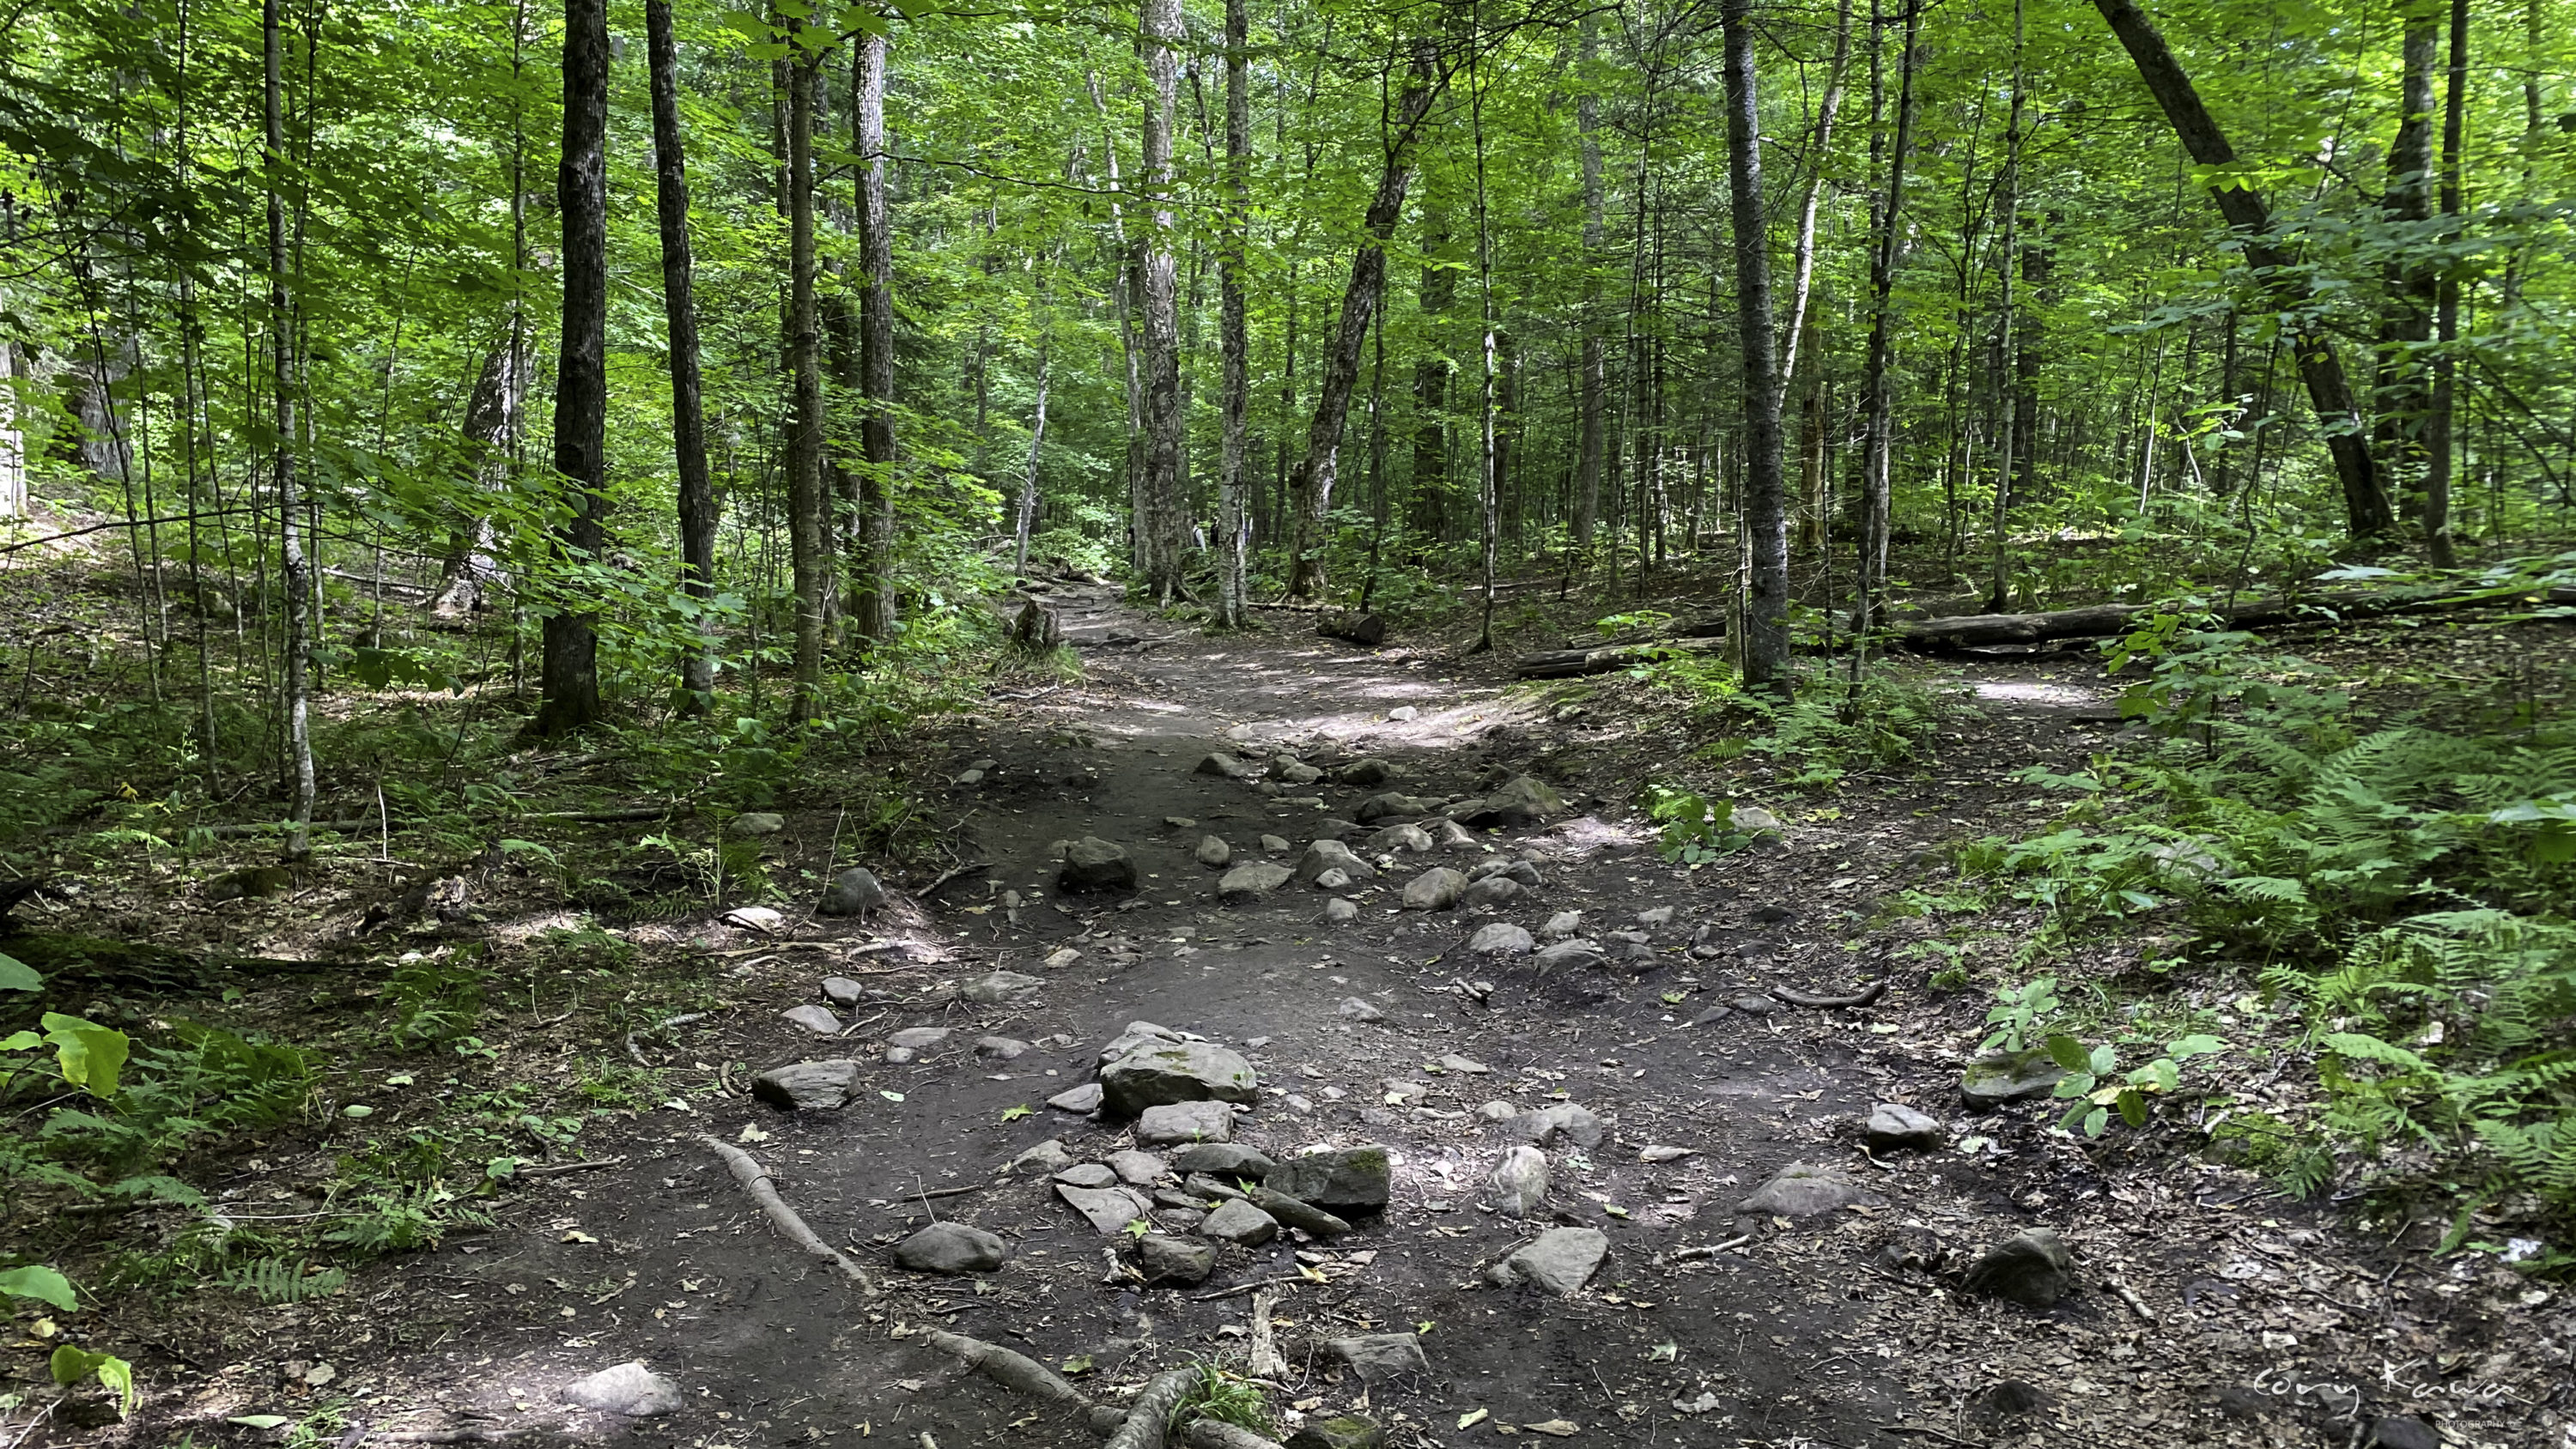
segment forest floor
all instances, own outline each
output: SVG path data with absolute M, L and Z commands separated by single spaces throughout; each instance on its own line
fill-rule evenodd
M 1690 747 L 1678 720 L 1570 694 L 1511 688 L 1502 661 L 1397 644 L 1366 651 L 1297 630 L 1217 638 L 1130 612 L 1107 587 L 1048 591 L 1088 669 L 1080 681 L 1013 691 L 915 748 L 939 793 L 985 854 L 979 867 L 861 921 L 793 909 L 749 926 L 714 911 L 622 930 L 636 957 L 604 991 L 703 1015 L 626 1039 L 537 975 L 459 1067 L 392 1057 L 338 1063 L 325 1106 L 371 1114 L 227 1145 L 223 1212 L 244 1223 L 315 1213 L 337 1157 L 484 1094 L 592 1083 L 600 1110 L 569 1140 L 535 1117 L 514 1150 L 559 1159 L 502 1187 L 483 1226 L 354 1272 L 341 1292 L 282 1304 L 232 1294 L 129 1295 L 79 1326 L 138 1360 L 147 1403 L 127 1424 L 54 1422 L 32 1443 L 398 1443 L 1091 1445 L 1085 1425 L 970 1373 L 924 1338 L 939 1328 L 1026 1352 L 1106 1402 L 1156 1369 L 1242 1354 L 1252 1285 L 1269 1284 L 1287 1373 L 1270 1400 L 1292 1423 L 1365 1413 L 1402 1447 L 1486 1444 L 1863 1446 L 2136 1444 L 2560 1446 L 2530 1348 L 2575 1333 L 2565 1300 L 2482 1258 L 2438 1260 L 2278 1195 L 2262 1177 L 2190 1153 L 2066 1138 L 2046 1100 L 1966 1113 L 1958 1073 L 1983 1031 L 1984 996 L 1931 990 L 1906 948 L 1931 928 L 1876 904 L 1938 870 L 1939 841 L 2038 823 L 2021 765 L 2076 763 L 2121 729 L 2091 661 L 1980 661 L 1958 675 L 1968 701 L 1931 772 L 1879 778 L 1820 802 L 1778 793 L 1783 835 L 1700 870 L 1665 863 L 1631 802 Z M 1051 1108 L 1132 1020 L 1194 1034 L 1242 1053 L 1262 1082 L 1233 1139 L 1283 1158 L 1312 1145 L 1388 1147 L 1393 1194 L 1344 1237 L 1225 1247 L 1203 1285 L 1145 1285 L 1131 1232 L 1100 1233 L 1016 1158 L 1051 1138 L 1084 1164 L 1131 1147 L 1129 1124 Z M 1212 834 L 1241 861 L 1286 864 L 1379 789 L 1461 797 L 1526 771 L 1564 791 L 1563 815 L 1414 855 L 1345 891 L 1357 918 L 1327 922 L 1327 893 L 1301 883 L 1228 904 L 1195 851 Z M 47 926 L 107 932 L 118 918 L 229 912 L 191 929 L 276 953 L 353 930 L 370 897 L 356 878 L 274 900 L 156 905 L 151 884 L 94 892 Z M 1546 1206 L 1529 1222 L 1484 1209 L 1487 1174 L 1520 1135 L 1497 1117 L 1563 1100 L 1598 1116 L 1600 1141 L 1549 1145 Z M 2054 1228 L 2074 1255 L 2073 1289 L 2044 1313 L 1965 1292 L 1964 1266 L 2034 1227 Z M 1493 912 L 1401 910 L 1401 885 L 1430 864 L 1464 869 L 1493 853 L 1530 862 L 1541 883 Z M 1569 1297 L 1488 1284 L 1485 1271 L 1550 1226 L 1600 1230 L 1608 1255 Z M 868 1287 L 847 1283 L 772 1231 L 702 1135 L 752 1152 L 804 1220 L 866 1267 Z M 1009 1249 L 998 1271 L 948 1278 L 894 1268 L 885 1250 L 934 1218 L 991 1230 Z M 1619 959 L 1552 970 L 1464 945 L 1488 921 L 1538 928 L 1564 910 Z M 530 938 L 574 912 L 512 912 L 497 864 L 457 922 L 419 926 L 407 945 Z M 841 1056 L 859 1063 L 846 1107 L 785 1112 L 746 1093 L 752 1071 Z M 568 1403 L 569 1384 L 634 1359 L 678 1385 L 676 1408 L 632 1419 Z M 250 1006 L 329 1019 L 382 1009 L 373 984 L 328 976 L 247 983 Z M 1135 893 L 1061 893 L 1056 852 L 1083 835 L 1121 843 L 1142 873 Z M 1846 1206 L 1796 1219 L 1739 1205 L 1793 1162 L 1826 1168 L 1851 1186 Z M 765 842 L 781 863 L 830 869 L 846 818 L 810 801 Z M 1870 1152 L 1858 1130 L 1875 1103 L 1909 1103 L 1945 1123 L 1942 1147 Z M 1333 1339 L 1414 1331 L 1425 1367 L 1368 1382 L 1337 1358 Z M 1276 791 L 1198 767 L 1213 752 L 1329 773 Z M 1766 996 L 1773 987 L 1838 994 L 1883 978 L 1886 995 L 1859 1009 L 1806 1010 Z M 825 1003 L 826 977 L 859 983 L 825 1037 L 782 1014 Z M 1398 772 L 1376 789 L 1336 784 L 1331 770 L 1369 758 Z M 972 983 L 999 969 L 1040 979 L 996 1002 Z M 948 1035 L 892 1062 L 887 1037 L 926 1026 Z M 1158 1227 L 1188 1229 L 1198 1209 L 1157 1206 Z

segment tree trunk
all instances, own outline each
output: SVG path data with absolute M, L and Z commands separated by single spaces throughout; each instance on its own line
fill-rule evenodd
M 29 505 L 24 436 L 18 415 L 16 383 L 22 371 L 19 345 L 10 339 L 0 339 L 0 520 L 27 517 Z
M 285 668 L 284 703 L 291 802 L 285 853 L 292 860 L 307 855 L 317 787 L 310 732 L 311 574 L 304 549 L 295 447 L 296 427 L 288 245 L 283 188 L 287 163 L 284 116 L 282 0 L 267 0 L 263 7 L 264 71 L 264 175 L 269 279 L 267 302 L 270 334 L 275 437 L 272 467 L 280 525 L 281 586 L 285 605 Z
M 1145 587 L 1154 598 L 1166 604 L 1183 592 L 1186 539 L 1183 499 L 1185 424 L 1182 408 L 1176 260 L 1173 251 L 1174 209 L 1173 126 L 1177 108 L 1177 51 L 1185 43 L 1180 0 L 1140 0 L 1140 40 L 1148 83 L 1140 146 L 1139 183 L 1150 200 L 1135 242 L 1143 305 L 1144 421 L 1143 517 L 1136 521 L 1144 539 Z
M 2001 334 L 1998 341 L 1996 373 L 2013 355 L 2017 320 L 2015 286 L 2019 239 L 2020 169 L 2025 101 L 2023 64 L 2026 15 L 2024 0 L 2014 0 L 2013 73 L 2005 158 L 1999 206 L 2004 214 L 1998 268 L 2001 282 L 1999 304 Z M 1997 409 L 2003 416 L 2004 436 L 1995 454 L 1995 495 L 1992 503 L 1990 608 L 2000 612 L 2006 605 L 2009 584 L 2007 546 L 2015 470 L 2019 452 L 2013 432 L 2021 416 L 2017 399 Z
M 1046 423 L 1050 380 L 1050 339 L 1042 335 L 1037 359 L 1036 390 L 1028 455 L 1015 515 L 1015 546 L 1014 578 L 1026 577 L 1029 544 L 1038 502 L 1039 461 Z
M 1427 198 L 1422 206 L 1423 248 L 1428 260 L 1422 270 L 1417 297 L 1422 331 L 1422 351 L 1413 368 L 1414 435 L 1412 454 L 1411 526 L 1419 535 L 1438 540 L 1446 537 L 1445 497 L 1449 463 L 1447 421 L 1448 393 L 1452 367 L 1439 342 L 1448 313 L 1455 304 L 1456 276 L 1439 258 L 1450 242 L 1447 212 Z
M 1762 187 L 1756 71 L 1748 0 L 1722 0 L 1731 214 L 1737 282 L 1745 420 L 1743 516 L 1752 547 L 1742 673 L 1747 687 L 1784 693 L 1788 687 L 1787 565 L 1781 425 L 1782 395 L 1771 295 L 1769 240 Z
M 881 641 L 889 636 L 894 615 L 892 560 L 895 526 L 893 494 L 896 447 L 892 411 L 895 392 L 895 321 L 892 297 L 892 231 L 885 176 L 887 144 L 884 103 L 889 57 L 887 38 L 863 33 L 854 44 L 853 85 L 854 149 L 859 158 L 856 191 L 861 254 L 859 389 L 861 396 L 861 471 L 848 560 L 851 575 L 847 614 L 852 629 L 861 637 Z
M 1899 89 L 1895 132 L 1888 159 L 1884 194 L 1875 210 L 1878 227 L 1871 250 L 1872 319 L 1864 371 L 1864 396 L 1868 410 L 1860 507 L 1855 630 L 1873 628 L 1887 572 L 1892 509 L 1892 463 L 1895 396 L 1893 286 L 1900 250 L 1905 187 L 1917 113 L 1916 94 L 1921 4 L 1908 4 L 1899 56 Z
M 1401 214 L 1422 123 L 1443 81 L 1436 43 L 1426 35 L 1412 40 L 1410 66 L 1389 120 L 1384 169 L 1363 222 L 1366 239 L 1356 251 L 1331 347 L 1326 356 L 1306 448 L 1292 481 L 1296 518 L 1288 594 L 1295 599 L 1319 599 L 1326 585 L 1322 556 L 1340 443 L 1385 264 L 1385 247 Z
M 785 452 L 791 573 L 795 612 L 791 720 L 801 724 L 819 716 L 826 626 L 824 592 L 831 584 L 823 542 L 826 509 L 822 469 L 825 425 L 822 384 L 813 179 L 814 94 L 820 56 L 792 60 L 789 78 L 788 172 L 789 266 L 788 370 L 791 384 L 791 408 Z M 791 44 L 801 46 L 802 21 L 790 21 Z
M 554 540 L 557 562 L 582 569 L 596 562 L 605 538 L 606 274 L 605 144 L 610 62 L 606 0 L 566 0 L 564 56 L 564 143 L 557 177 L 562 237 L 562 327 L 554 408 L 553 466 L 573 492 L 571 512 Z M 544 624 L 540 709 L 531 729 L 550 738 L 586 727 L 600 716 L 594 617 L 568 608 L 549 615 Z
M 2383 475 L 2370 451 L 2366 428 L 2332 339 L 2306 320 L 2313 300 L 2313 285 L 2289 267 L 2290 259 L 2271 239 L 2268 206 L 2254 190 L 2233 186 L 2212 188 L 2212 197 L 2225 222 L 2242 237 L 2249 266 L 2279 308 L 2293 318 L 2293 351 L 2334 462 L 2344 498 L 2349 532 L 2357 540 L 2381 539 L 2392 531 L 2395 519 Z M 2158 31 L 2131 0 L 2094 0 L 2131 57 L 2192 161 L 2203 167 L 2230 167 L 2237 157 Z
M 519 333 L 521 322 L 514 302 L 508 325 L 487 355 L 468 398 L 461 429 L 470 484 L 480 492 L 496 492 L 507 480 L 510 456 L 522 425 L 527 367 Z M 507 581 L 506 571 L 498 555 L 501 544 L 489 514 L 478 510 L 469 517 L 460 512 L 453 520 L 454 536 L 441 565 L 441 581 L 429 604 L 438 613 L 468 613 L 489 609 L 492 594 Z
M 1584 270 L 1578 387 L 1577 456 L 1573 503 L 1574 547 L 1588 554 L 1597 525 L 1604 446 L 1603 403 L 1605 361 L 1599 313 L 1598 255 L 1604 240 L 1605 195 L 1598 127 L 1598 99 L 1593 71 L 1597 61 L 1597 12 L 1586 9 L 1579 22 L 1577 121 L 1582 181 L 1583 222 L 1581 262 Z
M 1226 231 L 1220 261 L 1220 321 L 1222 364 L 1218 622 L 1233 629 L 1248 624 L 1247 568 L 1250 522 L 1244 471 L 1248 401 L 1248 328 L 1245 269 L 1249 211 L 1250 122 L 1249 118 L 1248 25 L 1245 0 L 1225 0 L 1226 119 Z
M 657 175 L 657 202 L 673 405 L 675 461 L 678 477 L 677 510 L 682 546 L 684 591 L 702 607 L 712 599 L 717 518 L 705 445 L 698 331 L 695 304 L 684 144 L 679 121 L 675 47 L 670 0 L 646 0 L 650 79 Z M 706 707 L 715 685 L 710 620 L 701 615 L 695 623 L 701 639 L 684 656 L 681 683 L 693 712 Z
M 2408 7 L 2402 14 L 2399 123 L 2387 160 L 2387 186 L 2381 214 L 2399 230 L 2402 259 L 2387 266 L 2388 291 L 2379 336 L 2372 436 L 2391 486 L 2404 500 L 2406 513 L 2420 523 L 2424 516 L 2431 372 L 2426 346 L 2432 335 L 2439 288 L 2436 268 L 2422 260 L 2421 231 L 2434 212 L 2434 81 L 2441 41 L 2440 18 L 2433 9 Z
M 2420 519 L 2432 562 L 2438 567 L 2453 567 L 2456 561 L 2449 513 L 2454 471 L 2453 438 L 2457 364 L 2454 352 L 2458 339 L 2460 287 L 2456 276 L 2447 269 L 2438 284 L 2435 315 L 2436 347 L 2433 362 L 2433 382 L 2424 434 L 2426 472 Z M 2461 167 L 2465 135 L 2465 111 L 2469 77 L 2469 0 L 2452 0 L 2449 16 L 2448 53 L 2439 199 L 2447 240 L 2457 241 L 2464 203 Z
M 1794 257 L 1792 311 L 1780 350 L 1783 393 L 1794 383 L 1800 356 L 1811 349 L 1802 347 L 1812 287 L 1818 211 L 1835 124 L 1844 95 L 1849 60 L 1852 25 L 1852 0 L 1838 0 L 1834 54 L 1811 145 L 1814 160 L 1802 205 Z M 1812 396 L 1817 384 L 1811 382 L 1807 391 Z

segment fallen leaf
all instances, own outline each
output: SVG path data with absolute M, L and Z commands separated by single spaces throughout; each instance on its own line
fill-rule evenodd
M 1000 1116 L 1000 1122 L 1007 1123 L 1033 1115 L 1033 1108 L 1026 1104 L 1020 1104 L 1006 1109 Z
M 294 1422 L 289 1416 L 270 1414 L 253 1414 L 228 1418 L 225 1423 L 261 1430 L 267 1430 L 283 1427 Z
M 747 1144 L 770 1140 L 771 1135 L 756 1124 L 745 1124 L 736 1141 Z
M 906 1100 L 904 1094 L 894 1091 L 881 1089 L 878 1094 L 887 1101 L 900 1103 Z
M 559 1240 L 564 1243 L 595 1244 L 598 1240 L 593 1236 L 576 1229 L 565 1232 Z
M 1061 1366 L 1061 1372 L 1069 1376 L 1076 1376 L 1089 1373 L 1094 1366 L 1092 1357 L 1088 1355 L 1078 1355 L 1064 1361 Z
M 1461 1430 L 1470 1428 L 1486 1420 L 1489 1416 L 1489 1411 L 1483 1408 L 1479 1408 L 1458 1418 L 1456 1427 Z

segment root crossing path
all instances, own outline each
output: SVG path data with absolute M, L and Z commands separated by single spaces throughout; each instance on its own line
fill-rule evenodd
M 772 935 L 690 926 L 747 1005 L 651 1038 L 690 1094 L 582 1139 L 625 1165 L 526 1185 L 491 1236 L 404 1272 L 376 1348 L 340 1347 L 373 1388 L 342 1443 L 479 1439 L 689 1445 L 1097 1446 L 1156 1375 L 1204 1361 L 1256 1376 L 1276 1440 L 1399 1445 L 1867 1445 L 2294 1442 L 2210 1409 L 2210 1389 L 2260 1369 L 2225 1359 L 2261 1331 L 2232 1290 L 2184 1303 L 2213 1250 L 2165 1224 L 2200 1208 L 2155 1182 L 2117 1190 L 2040 1136 L 2045 1102 L 1966 1118 L 1957 1091 L 1958 1028 L 1926 1023 L 1921 978 L 1859 943 L 1865 900 L 1914 840 L 1906 814 L 1814 825 L 1698 872 L 1663 863 L 1629 806 L 1654 760 L 1592 775 L 1572 766 L 1582 728 L 1428 661 L 1285 632 L 1217 642 L 1123 612 L 1106 589 L 1051 596 L 1091 671 L 1083 683 L 1030 689 L 956 743 L 943 805 L 971 819 L 985 864 L 859 921 L 790 910 Z M 2054 1306 L 2040 1311 L 1967 1290 L 1975 1258 L 2029 1228 L 2055 1229 L 2074 1255 Z M 753 1173 L 865 1279 L 785 1238 L 703 1136 L 756 1157 Z M 1884 1102 L 1936 1120 L 1866 1140 L 1861 1125 Z M 1113 1043 L 1134 1071 L 1118 1071 L 1107 1111 L 1084 1102 Z M 761 1088 L 802 1108 L 739 1092 L 750 1072 L 821 1062 Z M 834 813 L 792 820 L 786 839 L 822 846 Z M 1020 1355 L 1022 1373 L 977 1372 L 977 1347 Z

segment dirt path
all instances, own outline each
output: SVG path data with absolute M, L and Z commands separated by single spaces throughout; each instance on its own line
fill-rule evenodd
M 1352 890 L 1356 920 L 1326 922 L 1327 893 L 1299 883 L 1229 906 L 1194 850 L 1212 834 L 1243 860 L 1293 863 L 1325 819 L 1352 819 L 1370 788 L 1255 783 L 1194 771 L 1219 749 L 1395 766 L 1394 790 L 1460 797 L 1602 742 L 1402 653 L 1371 654 L 1291 632 L 1219 644 L 1123 614 L 1104 590 L 1057 597 L 1091 678 L 1014 702 L 1020 712 L 957 740 L 952 774 L 992 761 L 952 802 L 971 806 L 990 865 L 870 924 L 790 919 L 785 941 L 730 968 L 768 1005 L 675 1033 L 676 1065 L 701 1067 L 702 1088 L 583 1146 L 622 1165 L 527 1184 L 496 1232 L 382 1274 L 366 1316 L 276 1310 L 355 1399 L 339 1441 L 691 1444 L 1094 1445 L 1083 1425 L 962 1371 L 922 1337 L 937 1327 L 1085 1370 L 1076 1381 L 1099 1397 L 1194 1356 L 1240 1358 L 1251 1284 L 1271 1279 L 1288 1375 L 1270 1401 L 1305 1421 L 1363 1411 L 1397 1444 L 1808 1445 L 2344 1443 L 2354 1406 L 2313 1385 L 2363 1378 L 2361 1422 L 2402 1409 L 2411 1378 L 2360 1373 L 2404 1306 L 2367 1261 L 2328 1262 L 2318 1235 L 2220 1168 L 2113 1183 L 2043 1133 L 2045 1104 L 1964 1120 L 1955 1094 L 1959 1033 L 1856 929 L 1867 900 L 1943 824 L 1939 803 L 1900 798 L 1695 873 L 1661 863 L 1624 807 L 1638 780 L 1568 780 L 1565 815 L 1414 856 Z M 1331 1242 L 1225 1248 L 1203 1285 L 1145 1286 L 1127 1233 L 1100 1234 L 1013 1159 L 1050 1138 L 1087 1163 L 1130 1145 L 1127 1125 L 1049 1108 L 1046 1099 L 1089 1081 L 1100 1046 L 1141 1019 L 1239 1051 L 1263 1084 L 1234 1138 L 1281 1157 L 1313 1145 L 1387 1147 L 1392 1200 Z M 1957 1269 L 2028 1227 L 2057 1228 L 2077 1255 L 2073 1290 L 2048 1314 L 1963 1294 Z M 1523 1134 L 1504 1118 L 1564 1100 L 1598 1116 L 1598 1143 L 1550 1143 L 1545 1205 L 1526 1223 L 1483 1209 L 1487 1174 Z M 820 1233 L 864 1262 L 877 1291 L 849 1287 L 767 1229 L 698 1133 L 744 1146 Z M 840 1056 L 860 1061 L 849 1106 L 790 1114 L 725 1091 L 717 1066 Z M 1466 869 L 1493 850 L 1530 862 L 1539 883 L 1494 912 L 1397 910 L 1400 886 L 1432 863 Z M 1544 1228 L 1601 1231 L 1609 1253 L 1576 1294 L 1489 1286 L 1485 1270 Z M 1010 1251 L 998 1272 L 945 1279 L 891 1267 L 884 1250 L 935 1217 L 993 1231 Z M 1463 949 L 1481 921 L 1540 927 L 1567 910 L 1608 960 L 1554 968 Z M 2099 692 L 2018 674 L 1987 681 L 1991 705 L 2030 729 L 2081 730 L 2099 723 Z M 636 1358 L 679 1386 L 676 1411 L 632 1419 L 566 1405 L 568 1383 Z M 1060 894 L 1054 844 L 1090 834 L 1123 844 L 1142 875 L 1134 894 Z M 1850 1205 L 1805 1218 L 1738 1207 L 1792 1162 L 1828 1168 L 1852 1186 Z M 1866 1153 L 1856 1128 L 1875 1102 L 1909 1102 L 1953 1125 L 1949 1149 Z M 1429 1370 L 1366 1384 L 1327 1345 L 1332 1339 L 1416 1331 Z M 830 974 L 873 988 L 842 1041 L 820 1042 L 774 1013 L 812 1002 Z M 300 1394 L 245 1365 L 203 1400 L 209 1415 L 257 1412 Z M 1901 984 L 1867 1010 L 1799 1010 L 1764 996 L 1773 986 L 1838 993 L 1886 973 Z M 957 988 L 996 968 L 1043 979 L 1015 1001 L 976 1005 Z M 925 1026 L 951 1033 L 906 1061 L 884 1061 L 889 1034 Z M 2030 1413 L 1998 1417 L 1999 1383 L 2038 1389 Z M 914 953 L 851 954 L 852 943 L 896 939 Z M 1195 1209 L 1157 1207 L 1160 1228 L 1188 1229 Z M 981 1038 L 1034 1044 L 1005 1058 Z

